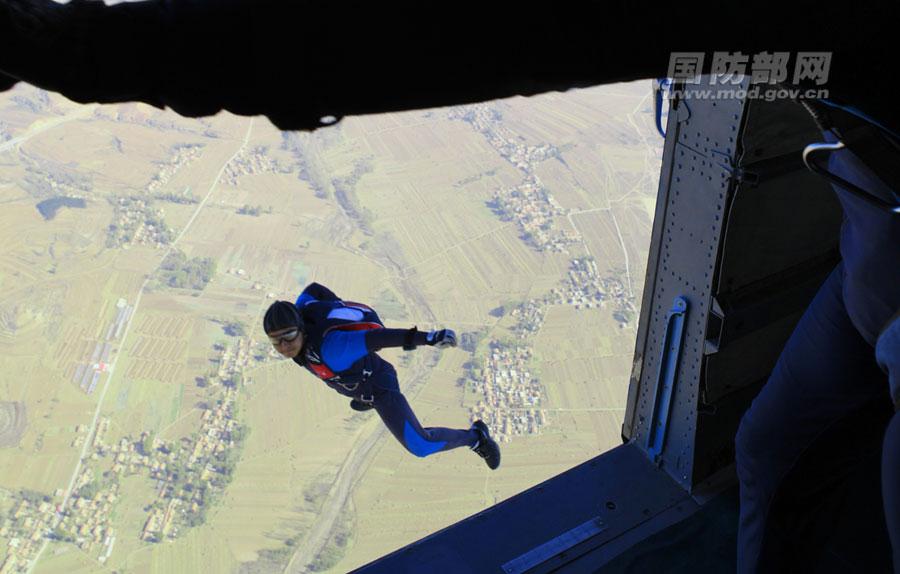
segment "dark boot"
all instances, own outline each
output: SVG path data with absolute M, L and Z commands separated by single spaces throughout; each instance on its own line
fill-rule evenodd
M 479 441 L 471 449 L 484 459 L 489 468 L 493 470 L 498 468 L 501 459 L 500 450 L 498 444 L 490 437 L 487 425 L 478 419 L 472 426 L 479 436 Z

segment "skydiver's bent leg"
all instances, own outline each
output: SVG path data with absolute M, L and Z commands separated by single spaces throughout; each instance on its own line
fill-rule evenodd
M 423 428 L 400 390 L 393 367 L 381 371 L 374 382 L 376 390 L 374 406 L 385 425 L 400 443 L 411 453 L 419 457 L 425 457 L 432 454 L 464 446 L 473 447 L 480 438 L 474 429 L 462 430 L 438 427 Z
M 778 567 L 767 560 L 783 559 L 786 541 L 773 524 L 771 513 L 773 500 L 791 471 L 815 440 L 836 423 L 885 394 L 885 376 L 877 367 L 874 350 L 860 335 L 849 319 L 843 302 L 841 289 L 843 268 L 840 263 L 824 283 L 792 333 L 768 381 L 745 414 L 736 435 L 736 468 L 740 485 L 740 517 L 738 533 L 738 572 L 744 573 L 765 571 Z M 806 489 L 811 491 L 822 484 L 808 484 Z
M 402 393 L 398 391 L 389 391 L 376 398 L 375 409 L 387 427 L 402 445 L 411 453 L 420 457 L 424 457 L 434 453 L 464 446 L 473 447 L 479 438 L 474 429 L 461 430 L 438 427 L 423 428 L 420 424 Z

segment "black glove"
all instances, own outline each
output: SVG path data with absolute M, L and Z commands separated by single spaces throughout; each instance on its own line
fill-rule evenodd
M 426 336 L 426 344 L 441 349 L 451 347 L 455 347 L 457 343 L 456 335 L 454 331 L 449 329 L 431 330 Z

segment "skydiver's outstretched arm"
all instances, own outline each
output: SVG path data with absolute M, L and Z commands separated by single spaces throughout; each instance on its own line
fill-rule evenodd
M 372 352 L 389 347 L 402 347 L 407 350 L 411 350 L 420 345 L 434 346 L 438 348 L 455 347 L 457 343 L 455 332 L 449 329 L 436 330 L 425 333 L 418 331 L 416 326 L 411 329 L 378 329 L 365 332 L 367 346 Z
M 348 368 L 356 361 L 368 354 L 389 347 L 401 347 L 410 350 L 420 345 L 433 346 L 440 349 L 456 346 L 456 333 L 449 329 L 436 330 L 428 332 L 420 332 L 415 327 L 411 329 L 390 329 L 384 328 L 365 331 L 333 331 L 326 336 L 322 346 L 322 355 L 324 360 L 332 369 L 341 370 Z

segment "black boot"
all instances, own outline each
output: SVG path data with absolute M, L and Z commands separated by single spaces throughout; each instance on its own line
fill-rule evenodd
M 494 470 L 499 467 L 501 456 L 498 444 L 490 437 L 487 425 L 478 419 L 472 426 L 479 436 L 479 441 L 471 449 L 483 458 L 490 469 Z
M 364 402 L 355 398 L 351 400 L 350 405 L 353 410 L 362 412 L 374 408 L 374 404 L 371 402 Z

